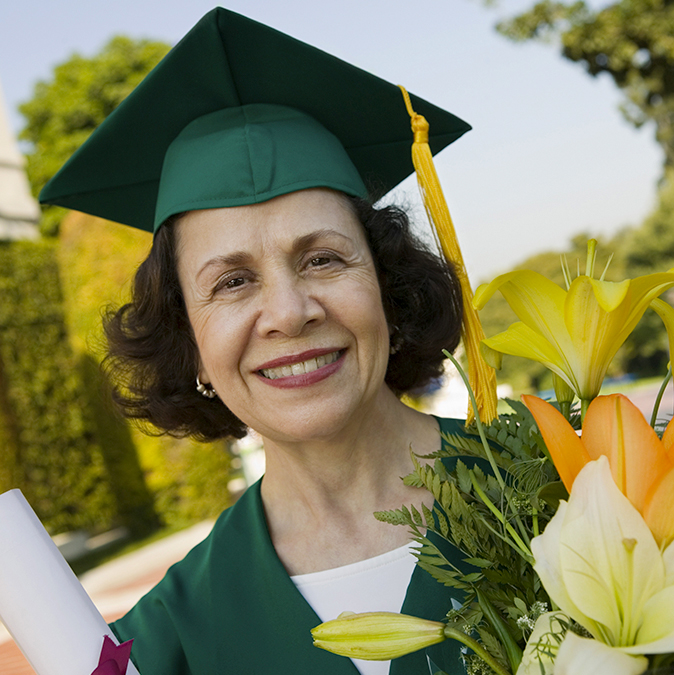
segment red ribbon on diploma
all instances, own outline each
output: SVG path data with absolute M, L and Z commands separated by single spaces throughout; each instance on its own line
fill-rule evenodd
M 122 643 L 118 647 L 110 637 L 105 635 L 98 666 L 90 675 L 125 675 L 130 657 L 131 648 L 133 640 Z

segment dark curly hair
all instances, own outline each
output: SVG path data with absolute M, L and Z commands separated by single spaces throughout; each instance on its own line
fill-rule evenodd
M 161 433 L 210 440 L 227 437 L 242 438 L 247 432 L 246 426 L 217 398 L 206 399 L 194 388 L 199 359 L 177 274 L 175 229 L 180 214 L 166 221 L 156 235 L 151 251 L 135 275 L 131 301 L 117 310 L 109 310 L 103 322 L 109 350 L 103 366 L 114 383 L 113 398 L 127 417 L 151 423 Z M 384 380 L 397 395 L 423 387 L 443 373 L 443 348 L 453 352 L 459 342 L 462 313 L 462 303 L 459 282 L 451 266 L 430 251 L 411 233 L 409 219 L 404 211 L 391 205 L 377 210 L 368 200 L 346 197 L 363 226 L 376 267 L 384 309 L 391 331 L 392 353 Z

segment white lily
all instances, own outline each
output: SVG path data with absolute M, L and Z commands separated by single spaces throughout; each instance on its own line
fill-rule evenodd
M 648 667 L 648 659 L 643 656 L 633 656 L 612 648 L 597 640 L 583 638 L 569 631 L 558 652 L 553 675 L 579 675 L 583 673 L 591 673 L 595 675 L 641 675 Z
M 585 465 L 576 478 L 568 503 L 563 501 L 542 535 L 532 540 L 532 550 L 535 560 L 534 566 L 551 598 L 563 611 L 588 630 L 596 640 L 624 654 L 639 655 L 674 652 L 674 543 L 662 551 L 641 515 L 614 483 L 607 458 L 603 456 Z M 598 670 L 593 666 L 597 646 L 592 644 L 595 654 L 586 660 L 573 658 L 573 670 L 555 670 L 555 675 L 571 671 L 576 675 L 590 675 L 639 672 L 630 670 Z
M 553 673 L 556 655 L 563 640 L 564 624 L 569 622 L 569 617 L 562 612 L 555 611 L 543 614 L 537 619 L 522 656 L 522 660 L 517 670 L 517 675 L 552 675 Z

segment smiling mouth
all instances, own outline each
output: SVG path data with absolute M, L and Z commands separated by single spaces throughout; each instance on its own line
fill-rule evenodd
M 343 354 L 345 350 L 340 350 L 312 358 L 296 363 L 273 368 L 262 369 L 258 371 L 262 376 L 268 379 L 276 379 L 306 374 L 314 371 L 322 367 L 333 363 L 339 359 Z

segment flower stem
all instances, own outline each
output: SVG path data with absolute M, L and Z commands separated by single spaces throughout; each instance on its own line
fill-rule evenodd
M 655 401 L 651 418 L 650 423 L 651 427 L 655 427 L 657 416 L 663 396 L 667 386 L 672 378 L 672 367 L 670 366 L 664 379 L 661 386 Z
M 570 421 L 571 401 L 559 401 L 560 410 L 562 414 L 567 421 Z
M 459 630 L 446 626 L 444 630 L 444 634 L 448 638 L 454 639 L 462 643 L 468 647 L 494 671 L 498 675 L 511 675 L 509 671 L 504 668 L 503 665 L 496 660 L 475 640 Z
M 520 537 L 512 526 L 506 520 L 503 514 L 493 503 L 479 486 L 472 469 L 470 475 L 473 487 L 482 501 L 502 524 L 513 539 L 517 547 L 518 551 L 528 562 L 533 563 L 533 557 L 529 548 Z
M 475 417 L 475 421 L 481 441 L 495 477 L 507 502 L 511 510 L 514 515 L 514 519 L 524 538 L 528 541 L 528 537 L 526 531 L 508 494 L 506 485 L 495 459 L 491 448 L 486 437 L 479 413 L 476 399 L 468 378 L 466 374 L 456 359 L 446 350 L 442 350 L 446 357 L 450 359 L 462 378 L 467 389 L 473 408 Z M 517 538 L 518 546 L 524 542 L 517 536 L 512 527 L 503 520 L 504 524 L 511 529 Z M 530 551 L 525 544 L 523 550 L 531 558 Z M 500 511 L 492 504 L 491 506 L 503 517 Z
M 532 515 L 533 531 L 534 537 L 539 536 L 539 527 L 538 510 L 534 507 L 532 511 Z
M 591 399 L 581 399 L 581 426 L 584 421 L 587 410 L 591 402 Z
M 495 477 L 498 482 L 501 489 L 505 492 L 506 487 L 497 464 L 494 458 L 492 450 L 487 440 L 481 420 L 479 415 L 477 402 L 469 382 L 468 378 L 460 365 L 453 355 L 444 349 L 443 352 L 446 357 L 450 359 L 462 378 L 467 389 L 474 411 L 476 424 L 481 441 Z

